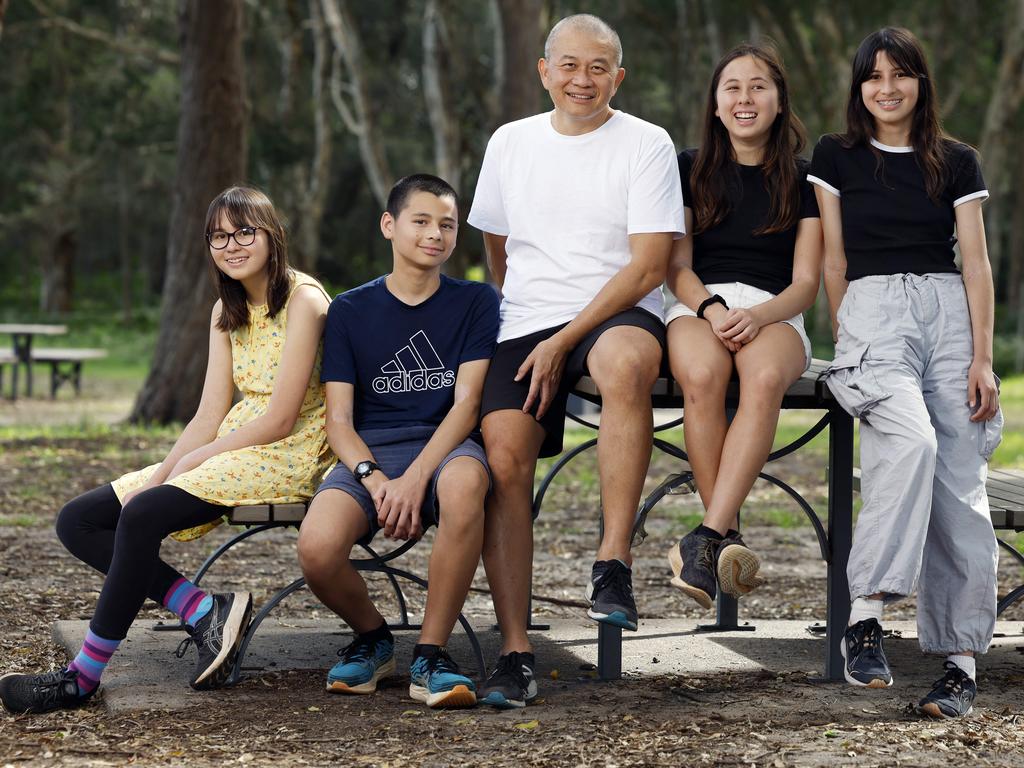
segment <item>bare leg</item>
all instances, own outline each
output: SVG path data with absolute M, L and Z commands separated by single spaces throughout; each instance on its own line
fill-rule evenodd
M 318 494 L 314 499 L 301 525 L 298 543 L 298 553 L 300 565 L 309 587 L 325 606 L 342 618 L 357 633 L 368 633 L 380 626 L 385 620 L 370 600 L 365 581 L 350 562 L 351 550 L 355 543 L 369 532 L 369 524 L 361 507 L 349 494 L 337 489 L 328 489 Z
M 484 521 L 484 500 L 488 487 L 488 478 L 482 463 L 470 457 L 464 456 L 453 459 L 445 466 L 438 479 L 438 496 L 440 511 L 438 529 L 430 559 L 428 581 L 429 585 L 420 643 L 442 646 L 446 644 L 463 605 L 479 561 L 483 541 Z
M 722 459 L 704 524 L 724 535 L 735 521 L 739 509 L 764 465 L 773 443 L 783 396 L 790 385 L 799 378 L 804 369 L 804 349 L 797 333 L 790 325 L 775 323 L 762 328 L 756 338 L 735 354 L 734 358 L 740 380 L 740 398 L 739 407 L 726 435 L 721 454 Z
M 633 525 L 651 456 L 653 429 L 651 392 L 659 372 L 662 350 L 654 336 L 642 329 L 630 326 L 617 326 L 604 331 L 588 354 L 587 365 L 602 398 L 602 407 L 598 443 L 598 457 L 604 525 L 604 534 L 596 556 L 598 560 L 618 559 L 631 566 L 630 542 Z
M 684 400 L 684 429 L 686 450 L 700 497 L 706 510 L 710 505 L 728 425 L 725 412 L 726 391 L 733 368 L 733 356 L 717 338 L 706 321 L 695 317 L 679 317 L 668 326 L 669 354 L 672 373 L 682 388 Z
M 518 410 L 501 410 L 488 413 L 482 420 L 482 431 L 493 482 L 493 487 L 486 504 L 483 552 L 483 560 L 503 641 L 501 654 L 531 651 L 527 628 L 532 575 L 533 547 L 532 496 L 536 462 L 544 436 L 544 430 L 533 417 Z

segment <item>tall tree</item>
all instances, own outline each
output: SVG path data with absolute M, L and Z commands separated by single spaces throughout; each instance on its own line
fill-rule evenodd
M 184 0 L 180 6 L 181 72 L 181 106 L 177 143 L 177 170 L 171 210 L 166 273 L 162 299 L 160 329 L 152 367 L 133 409 L 131 420 L 163 423 L 192 417 L 202 392 L 208 349 L 207 338 L 214 292 L 207 274 L 208 253 L 204 240 L 205 211 L 211 199 L 224 188 L 245 178 L 247 121 L 242 50 L 243 30 L 243 0 Z
M 503 79 L 495 90 L 501 97 L 497 124 L 503 124 L 536 113 L 539 107 L 539 86 L 535 75 L 536 63 L 542 49 L 542 37 L 541 26 L 542 0 L 497 0 L 500 30 L 501 50 L 499 73 Z

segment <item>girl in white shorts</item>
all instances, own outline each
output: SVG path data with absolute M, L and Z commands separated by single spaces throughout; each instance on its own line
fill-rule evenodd
M 685 445 L 705 512 L 704 522 L 673 546 L 668 555 L 674 585 L 709 609 L 719 589 L 739 597 L 761 584 L 759 557 L 745 545 L 738 532 L 738 512 L 771 451 L 783 395 L 809 366 L 811 351 L 800 314 L 814 302 L 820 278 L 822 235 L 815 195 L 806 180 L 807 163 L 798 156 L 805 142 L 802 124 L 792 111 L 785 75 L 777 53 L 763 46 L 741 45 L 729 52 L 717 65 L 709 89 L 701 148 L 679 154 L 687 233 L 695 233 L 676 242 L 668 273 L 669 304 L 666 317 L 671 368 L 684 393 Z M 735 374 L 740 380 L 740 402 L 731 424 L 726 418 L 726 388 Z

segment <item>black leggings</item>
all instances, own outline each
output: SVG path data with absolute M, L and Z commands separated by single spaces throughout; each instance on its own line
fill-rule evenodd
M 123 640 L 147 596 L 161 605 L 168 590 L 182 575 L 159 558 L 161 542 L 169 533 L 214 521 L 226 512 L 226 508 L 198 498 L 174 486 L 162 485 L 137 494 L 123 509 L 111 485 L 107 484 L 84 494 L 67 503 L 60 512 L 56 526 L 57 535 L 66 548 L 79 559 L 106 575 L 90 628 L 95 634 L 110 640 Z

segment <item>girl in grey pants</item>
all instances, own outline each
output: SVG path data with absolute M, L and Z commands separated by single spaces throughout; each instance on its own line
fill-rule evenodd
M 861 420 L 862 504 L 848 567 L 852 603 L 850 623 L 841 647 L 848 682 L 867 687 L 889 687 L 893 679 L 882 648 L 882 605 L 918 590 L 918 635 L 923 651 L 947 655 L 943 675 L 920 701 L 918 711 L 935 718 L 968 715 L 976 694 L 974 655 L 987 651 L 995 624 L 997 547 L 989 516 L 985 487 L 987 460 L 999 442 L 1002 419 L 998 406 L 997 381 L 992 369 L 993 289 L 980 205 L 988 197 L 975 150 L 946 136 L 938 122 L 935 90 L 920 43 L 908 30 L 887 27 L 865 38 L 855 54 L 845 134 L 823 136 L 815 149 L 809 179 L 816 187 L 825 238 L 825 281 L 837 337 L 835 360 L 825 376 L 839 404 Z M 955 265 L 953 246 L 959 240 L 962 271 Z

